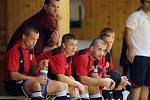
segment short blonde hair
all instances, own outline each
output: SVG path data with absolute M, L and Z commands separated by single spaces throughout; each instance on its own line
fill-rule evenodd
M 112 29 L 108 27 L 107 27 L 101 30 L 99 35 L 98 38 L 103 39 L 105 37 L 109 37 L 111 35 L 107 33 L 114 33 L 113 29 Z

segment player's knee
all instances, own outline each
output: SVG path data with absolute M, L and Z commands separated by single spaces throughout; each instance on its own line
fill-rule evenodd
M 123 88 L 123 87 L 120 83 L 119 85 L 115 87 L 115 90 L 122 90 Z
M 88 89 L 89 93 L 91 94 L 95 94 L 100 92 L 99 87 L 100 86 L 92 86 L 91 88 L 91 85 Z
M 86 85 L 84 85 L 86 93 L 87 91 L 88 93 L 88 86 Z
M 67 90 L 68 88 L 68 84 L 66 83 L 59 82 L 58 85 L 58 90 L 63 91 L 63 90 Z
M 34 91 L 40 91 L 41 90 L 40 85 L 40 83 L 36 81 L 32 80 L 30 86 L 31 90 Z

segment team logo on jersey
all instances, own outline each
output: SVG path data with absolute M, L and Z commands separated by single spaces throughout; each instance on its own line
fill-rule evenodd
M 98 72 L 97 66 L 95 67 L 94 68 L 94 72 Z
M 97 72 L 97 68 L 95 66 L 92 66 L 91 70 L 90 68 L 90 71 Z
M 93 67 L 89 70 L 91 71 L 99 74 L 104 70 L 98 66 L 92 66 Z
M 109 66 L 109 62 L 106 62 L 106 68 L 110 67 Z

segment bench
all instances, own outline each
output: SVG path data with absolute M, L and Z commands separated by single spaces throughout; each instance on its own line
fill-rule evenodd
M 11 100 L 11 99 L 16 100 L 29 100 L 24 96 L 8 96 L 4 95 L 6 96 L 0 96 L 0 99 L 4 99 Z

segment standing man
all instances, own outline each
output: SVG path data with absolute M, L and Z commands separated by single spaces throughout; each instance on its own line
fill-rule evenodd
M 33 54 L 31 55 L 30 51 L 35 45 L 39 36 L 39 32 L 35 29 L 31 27 L 27 27 L 27 28 L 23 30 L 22 37 L 21 39 L 16 42 L 13 47 L 8 50 L 6 54 L 6 64 L 4 77 L 5 81 L 5 90 L 6 90 L 8 94 L 13 95 L 19 96 L 20 95 L 24 95 L 26 94 L 27 96 L 31 95 L 31 100 L 42 100 L 41 89 L 40 83 L 41 84 L 45 84 L 48 79 L 47 90 L 46 92 L 51 94 L 56 93 L 57 98 L 54 100 L 67 100 L 66 94 L 67 85 L 64 83 L 53 81 L 49 79 L 46 78 L 48 77 L 38 76 L 36 77 L 33 75 L 30 74 L 34 74 L 37 72 L 42 68 L 48 67 L 48 63 L 45 59 L 40 62 L 37 65 L 36 62 L 35 57 Z M 65 97 L 66 99 L 64 99 Z
M 74 75 L 76 78 L 78 80 L 83 84 L 87 85 L 89 90 L 90 98 L 90 100 L 102 100 L 102 96 L 100 92 L 101 92 L 99 86 L 103 86 L 109 88 L 109 89 L 113 89 L 115 85 L 114 81 L 112 79 L 108 78 L 93 77 L 93 78 L 91 77 L 90 72 L 94 70 L 96 72 L 98 72 L 99 71 L 96 62 L 100 60 L 104 54 L 104 53 L 106 49 L 106 44 L 103 40 L 99 39 L 95 39 L 91 44 L 91 46 L 89 48 L 81 50 L 75 53 L 73 61 L 73 69 Z
M 148 98 L 149 89 L 150 83 L 150 38 L 149 40 L 150 34 L 150 0 L 141 0 L 141 10 L 135 12 L 130 15 L 127 20 L 125 29 L 127 46 L 127 51 L 128 49 L 127 55 L 127 59 L 132 63 L 131 70 L 131 77 L 132 85 L 131 96 L 131 100 L 147 100 Z
M 35 52 L 35 54 L 36 56 L 43 52 L 44 48 L 49 45 L 49 46 L 53 47 L 57 46 L 59 37 L 60 35 L 59 31 L 59 27 L 60 17 L 58 13 L 59 4 L 59 0 L 45 0 L 44 4 L 43 9 L 33 16 L 25 21 L 16 31 L 13 35 L 8 45 L 7 49 L 9 49 L 15 44 L 17 40 L 21 38 L 22 36 L 23 29 L 24 29 L 29 26 L 33 27 L 39 30 L 39 38 L 34 48 Z

